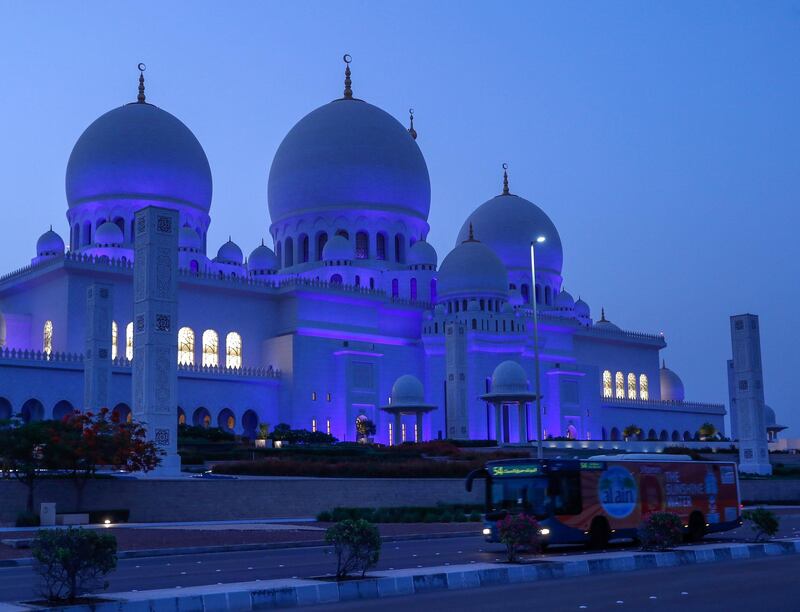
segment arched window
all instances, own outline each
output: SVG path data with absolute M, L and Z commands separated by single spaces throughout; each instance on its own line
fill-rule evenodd
M 335 285 L 340 285 L 343 283 L 343 279 L 341 275 L 339 274 L 333 274 L 330 279 L 330 284 Z
M 118 326 L 117 322 L 112 320 L 111 329 L 111 357 L 114 361 L 117 357 L 118 351 L 117 347 L 118 339 Z
M 349 240 L 349 233 L 347 230 L 343 229 L 339 229 L 336 231 L 336 235 L 339 236 L 343 237 L 348 240 Z
M 612 376 L 610 370 L 604 370 L 602 379 L 603 387 L 603 398 L 609 398 L 613 397 L 612 382 Z
M 133 357 L 133 322 L 129 322 L 126 326 L 126 335 L 125 356 L 128 361 L 132 361 Z
M 613 441 L 619 441 L 620 439 L 620 432 L 618 428 L 615 427 L 611 429 L 610 438 Z
M 472 328 L 473 330 L 477 330 L 477 320 L 473 318 L 472 321 Z
M 615 384 L 616 390 L 615 397 L 618 399 L 625 399 L 625 394 L 624 375 L 618 371 L 615 376 Z
M 218 428 L 229 433 L 233 433 L 235 428 L 236 421 L 233 413 L 230 409 L 226 408 L 219 412 L 217 420 L 217 424 Z
M 530 301 L 530 297 L 529 286 L 526 284 L 522 284 L 520 290 L 522 298 L 524 303 L 529 303 Z
M 119 228 L 122 235 L 125 236 L 125 222 L 123 218 L 121 217 L 116 217 L 113 221 L 114 224 Z
M 386 260 L 386 235 L 382 232 L 377 234 L 376 239 L 376 256 L 378 260 Z
M 53 341 L 53 325 L 52 321 L 48 320 L 44 323 L 43 330 L 43 352 L 48 356 L 52 353 Z
M 404 238 L 402 234 L 396 234 L 394 242 L 395 244 L 395 262 L 399 263 L 403 263 L 405 261 L 404 242 Z
M 628 399 L 637 399 L 636 377 L 634 373 L 629 373 L 627 377 L 627 395 Z
M 188 327 L 183 327 L 179 329 L 178 336 L 178 364 L 187 365 L 194 365 L 194 355 L 195 335 L 192 329 Z
M 363 231 L 356 232 L 356 259 L 369 259 L 369 238 L 367 232 Z
M 300 263 L 305 263 L 309 261 L 309 237 L 305 234 L 301 234 L 299 239 L 300 247 L 300 258 L 299 256 Z
M 545 287 L 545 301 L 546 305 L 551 303 L 552 291 L 549 285 L 548 287 Z
M 322 252 L 326 243 L 327 243 L 328 237 L 327 232 L 321 232 L 317 234 L 316 241 L 316 253 L 315 257 L 317 261 L 322 261 Z
M 205 367 L 215 367 L 219 365 L 218 354 L 218 335 L 216 331 L 209 329 L 203 332 L 202 340 L 203 348 L 202 365 Z
M 535 285 L 535 299 L 537 304 L 542 302 L 541 301 L 541 287 L 539 284 Z
M 354 283 L 356 287 L 360 287 L 361 285 L 361 280 L 360 275 L 355 275 L 355 279 Z
M 198 273 L 199 271 L 199 264 L 197 260 L 193 259 L 190 262 L 190 271 L 193 273 Z
M 374 278 L 371 277 L 369 280 L 369 288 L 372 290 L 376 289 L 375 288 L 375 282 Z
M 293 239 L 289 236 L 285 241 L 284 247 L 285 253 L 285 267 L 289 267 L 294 265 L 294 258 Z
M 237 369 L 242 367 L 242 342 L 240 334 L 236 332 L 229 332 L 226 337 L 226 367 L 230 369 Z
M 83 226 L 82 237 L 82 241 L 84 246 L 91 244 L 92 226 L 90 221 L 86 221 Z
M 649 383 L 648 378 L 646 374 L 641 374 L 639 378 L 639 395 L 641 400 L 649 400 Z
M 410 296 L 411 300 L 416 300 L 417 298 L 417 280 L 416 278 L 412 278 L 410 282 Z
M 392 297 L 396 299 L 399 295 L 399 284 L 398 279 L 393 279 L 392 282 Z

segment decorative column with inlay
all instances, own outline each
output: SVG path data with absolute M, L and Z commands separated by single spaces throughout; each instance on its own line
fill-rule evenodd
M 165 452 L 161 464 L 151 475 L 160 476 L 172 476 L 180 474 L 180 458 L 177 451 L 177 306 L 178 242 L 178 213 L 172 210 L 151 206 L 135 212 L 134 313 L 134 340 L 132 389 L 134 418 L 146 424 L 148 439 L 152 440 Z
M 102 408 L 112 408 L 108 405 L 109 391 L 111 380 L 111 354 L 113 296 L 111 284 L 93 283 L 87 287 L 87 302 L 85 332 L 84 375 L 84 393 L 83 410 L 97 413 Z

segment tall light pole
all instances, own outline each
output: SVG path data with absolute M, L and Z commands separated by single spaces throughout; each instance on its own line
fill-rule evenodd
M 541 403 L 540 366 L 538 331 L 538 321 L 536 291 L 535 262 L 535 244 L 545 242 L 546 238 L 543 236 L 538 236 L 531 244 L 530 248 L 532 285 L 529 294 L 531 300 L 533 312 L 534 352 L 535 370 L 536 412 L 537 436 L 537 457 L 543 460 L 542 422 Z

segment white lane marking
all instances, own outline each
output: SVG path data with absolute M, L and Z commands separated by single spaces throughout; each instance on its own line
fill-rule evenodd
M 685 596 L 689 594 L 688 592 L 683 591 L 682 590 L 681 595 Z
M 648 597 L 650 598 L 648 599 L 652 600 L 656 600 L 657 598 L 657 596 L 652 595 Z
M 179 574 L 184 575 L 188 574 L 186 573 L 188 572 L 183 571 Z
M 255 568 L 251 567 L 246 568 L 250 571 L 251 571 Z
M 617 599 L 616 604 L 624 604 L 624 601 L 622 600 L 618 600 Z
M 221 572 L 221 569 L 216 569 L 215 572 Z

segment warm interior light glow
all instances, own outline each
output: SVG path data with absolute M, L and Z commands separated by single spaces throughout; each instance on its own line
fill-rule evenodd
M 188 327 L 183 327 L 179 329 L 178 336 L 178 363 L 184 365 L 194 365 L 194 348 L 195 338 L 194 331 Z
M 236 332 L 229 332 L 226 337 L 226 368 L 237 369 L 242 367 L 242 358 L 241 354 L 242 350 L 242 343 L 241 336 Z
M 203 367 L 215 367 L 219 365 L 218 350 L 218 335 L 216 331 L 209 329 L 203 332 L 202 340 L 203 348 L 202 363 Z

